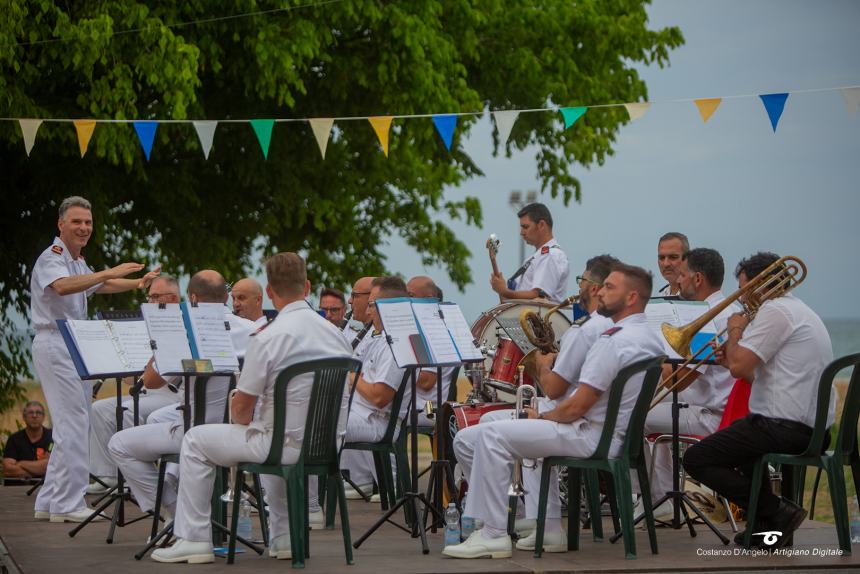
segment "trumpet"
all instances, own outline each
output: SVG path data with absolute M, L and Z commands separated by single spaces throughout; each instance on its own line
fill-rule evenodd
M 650 407 L 652 409 L 689 378 L 696 369 L 716 355 L 722 344 L 717 344 L 726 332 L 726 327 L 694 353 L 691 352 L 690 346 L 694 336 L 708 323 L 730 305 L 737 301 L 743 306 L 742 314 L 752 320 L 762 305 L 769 300 L 785 295 L 804 281 L 807 273 L 807 268 L 803 261 L 793 256 L 783 256 L 773 263 L 724 300 L 697 319 L 682 327 L 675 327 L 668 323 L 663 323 L 662 332 L 669 345 L 680 355 L 687 358 L 677 369 L 690 369 L 679 378 L 674 374 L 662 380 L 658 386 L 658 391 Z M 698 358 L 708 347 L 712 347 L 704 358 Z
M 524 408 L 526 400 L 531 404 L 532 400 L 537 396 L 537 392 L 534 386 L 522 383 L 524 366 L 518 365 L 518 372 L 520 383 L 517 389 L 516 395 L 515 418 L 525 418 Z M 512 474 L 511 483 L 508 492 L 508 496 L 521 496 L 527 494 L 523 484 L 522 468 L 533 469 L 536 467 L 535 461 L 530 464 L 519 458 L 515 460 Z M 525 396 L 527 392 L 529 396 L 527 400 Z
M 579 300 L 579 295 L 572 295 L 548 310 L 542 319 L 538 313 L 527 308 L 521 312 L 519 318 L 520 325 L 529 342 L 536 347 L 528 352 L 521 360 L 519 364 L 525 367 L 526 372 L 533 380 L 537 380 L 536 355 L 538 351 L 545 353 L 557 353 L 559 349 L 555 341 L 555 334 L 550 322 L 550 317 L 561 309 L 570 306 Z

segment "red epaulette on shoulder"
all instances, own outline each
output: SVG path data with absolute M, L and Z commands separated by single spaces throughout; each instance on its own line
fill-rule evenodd
M 261 326 L 249 336 L 253 336 L 261 332 L 267 328 L 271 323 L 273 321 L 270 321 L 265 324 Z
M 51 251 L 57 254 L 61 254 L 63 253 L 63 249 L 60 245 L 56 245 L 56 244 L 52 246 Z
M 602 336 L 604 336 L 608 337 L 613 335 L 620 331 L 624 327 L 618 326 L 613 326 L 602 334 Z
M 549 246 L 543 246 L 541 249 L 541 254 L 543 255 L 548 254 L 550 250 Z

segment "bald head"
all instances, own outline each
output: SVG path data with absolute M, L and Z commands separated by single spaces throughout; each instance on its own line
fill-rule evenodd
M 408 281 L 407 286 L 407 291 L 410 297 L 419 298 L 434 298 L 442 300 L 442 291 L 429 276 L 415 276 Z
M 259 282 L 252 278 L 247 277 L 238 281 L 233 285 L 232 290 L 233 313 L 236 315 L 252 321 L 258 320 L 263 314 L 262 308 L 263 298 L 263 289 Z
M 361 277 L 353 285 L 348 302 L 353 312 L 352 318 L 365 324 L 369 319 L 367 312 L 367 306 L 372 284 L 374 277 Z
M 226 303 L 228 295 L 227 287 L 225 279 L 219 272 L 212 270 L 202 270 L 191 277 L 187 289 L 188 298 L 190 302 Z

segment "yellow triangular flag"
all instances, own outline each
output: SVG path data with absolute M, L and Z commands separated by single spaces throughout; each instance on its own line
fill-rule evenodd
M 28 158 L 33 147 L 37 131 L 42 123 L 42 119 L 19 119 L 19 123 L 21 128 L 25 146 L 25 148 Z
M 696 105 L 703 120 L 703 122 L 707 122 L 719 106 L 721 104 L 722 98 L 708 98 L 706 99 L 700 99 L 694 100 L 695 105 Z
M 74 120 L 74 125 L 77 132 L 81 157 L 85 155 L 96 124 L 96 120 Z
M 390 128 L 393 118 L 392 116 L 379 116 L 368 118 L 377 136 L 384 153 L 386 157 L 388 157 L 389 147 L 389 134 Z
M 334 121 L 332 118 L 315 118 L 308 120 L 312 129 L 320 149 L 323 159 L 325 158 L 326 149 L 330 134 Z
M 651 104 L 646 102 L 642 103 L 630 103 L 624 104 L 629 116 L 630 120 L 636 120 L 644 116 Z

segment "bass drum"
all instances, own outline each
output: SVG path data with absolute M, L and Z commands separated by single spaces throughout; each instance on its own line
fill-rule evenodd
M 540 300 L 522 300 L 520 301 L 508 301 L 500 304 L 481 314 L 471 327 L 471 332 L 476 341 L 490 353 L 485 360 L 484 367 L 486 373 L 492 373 L 495 354 L 500 345 L 500 339 L 508 337 L 499 325 L 498 320 L 503 319 L 518 321 L 523 310 L 531 310 L 538 313 L 542 316 L 546 314 L 550 308 L 554 307 L 556 303 Z M 571 320 L 564 310 L 553 314 L 550 320 L 557 342 L 571 326 Z M 515 387 L 511 389 L 503 385 L 494 385 L 491 380 L 486 382 L 498 390 L 511 395 L 515 394 Z M 514 399 L 512 395 L 510 399 L 513 403 Z

